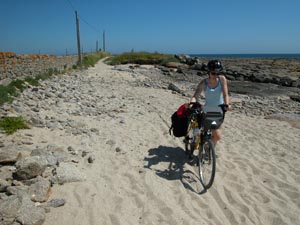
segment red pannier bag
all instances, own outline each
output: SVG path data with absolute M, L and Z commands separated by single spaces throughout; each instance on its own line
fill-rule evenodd
M 187 133 L 188 126 L 188 122 L 189 108 L 188 108 L 186 103 L 183 103 L 177 110 L 177 111 L 172 114 L 171 119 L 171 127 L 169 131 L 170 135 L 172 132 L 174 136 L 177 137 L 182 137 L 186 135 Z

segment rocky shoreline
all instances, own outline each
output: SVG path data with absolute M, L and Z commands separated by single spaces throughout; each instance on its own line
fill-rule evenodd
M 60 76 L 54 76 L 51 80 L 43 81 L 41 86 L 37 87 L 28 86 L 21 96 L 15 99 L 13 103 L 4 105 L 0 110 L 1 117 L 8 116 L 22 116 L 31 124 L 32 128 L 44 128 L 60 134 L 61 132 L 73 138 L 70 142 L 80 136 L 82 146 L 78 147 L 75 143 L 65 146 L 45 140 L 40 140 L 39 144 L 33 141 L 34 137 L 29 131 L 23 130 L 12 136 L 7 136 L 1 132 L 0 142 L 0 224 L 43 224 L 47 213 L 54 207 L 60 207 L 66 203 L 65 199 L 51 198 L 51 186 L 71 182 L 85 181 L 85 176 L 78 165 L 92 164 L 96 158 L 84 140 L 96 139 L 101 131 L 96 127 L 89 127 L 82 121 L 77 121 L 76 117 L 80 116 L 96 118 L 100 120 L 104 117 L 113 118 L 125 108 L 125 103 L 117 107 L 110 102 L 118 97 L 110 94 L 106 96 L 95 95 L 96 88 L 95 81 L 86 75 L 87 71 L 79 71 Z M 227 67 L 225 74 L 229 79 L 230 93 L 234 109 L 232 114 L 245 114 L 252 117 L 262 116 L 269 118 L 287 121 L 293 126 L 300 128 L 300 104 L 296 96 L 300 96 L 299 59 L 296 64 L 290 63 L 290 67 L 284 67 L 287 61 L 267 60 L 270 66 L 275 65 L 280 71 L 275 73 L 263 60 L 263 65 L 259 66 L 256 61 L 252 63 L 246 60 L 239 60 L 239 68 L 235 65 L 232 59 L 224 60 Z M 127 83 L 133 87 L 145 87 L 153 89 L 169 89 L 176 95 L 181 95 L 189 99 L 198 82 L 206 76 L 204 59 L 197 59 L 197 63 L 191 64 L 188 58 L 183 58 L 181 63 L 167 67 L 139 65 L 123 65 L 112 67 L 117 71 L 127 71 L 134 77 Z M 268 67 L 263 72 L 265 80 L 255 79 L 254 73 L 258 68 L 261 72 L 264 66 Z M 115 145 L 114 139 L 107 141 L 107 145 Z M 115 147 L 116 153 L 123 150 L 119 147 Z M 147 79 L 139 79 L 140 75 L 144 75 Z M 266 79 L 270 79 L 275 82 L 266 83 Z M 254 67 L 247 67 L 248 63 Z M 280 83 L 276 83 L 279 78 Z
M 299 122 L 300 112 L 300 59 L 293 59 L 288 68 L 282 68 L 274 74 L 274 71 L 269 69 L 261 69 L 261 73 L 265 74 L 275 82 L 267 82 L 267 80 L 259 79 L 249 80 L 243 79 L 235 79 L 231 78 L 231 73 L 236 74 L 237 78 L 242 76 L 248 72 L 245 71 L 257 71 L 251 67 L 256 67 L 261 62 L 261 68 L 265 67 L 269 68 L 272 65 L 276 65 L 275 69 L 281 65 L 285 65 L 288 59 L 221 59 L 227 67 L 222 73 L 228 78 L 229 93 L 235 108 L 234 113 L 243 113 L 250 116 L 266 116 L 271 119 L 273 114 L 278 118 L 282 117 L 283 120 L 290 119 L 295 126 L 295 118 Z M 197 85 L 201 80 L 207 78 L 206 63 L 211 59 L 194 59 L 184 56 L 180 56 L 181 63 L 177 64 L 171 63 L 168 67 L 156 66 L 156 67 L 141 65 L 125 65 L 115 66 L 115 70 L 128 71 L 137 74 L 141 73 L 147 76 L 147 81 L 138 83 L 137 85 L 155 88 L 160 88 L 169 89 L 185 96 L 191 96 Z M 255 77 L 255 74 L 249 72 L 246 77 Z M 284 70 L 284 75 L 279 72 Z M 248 68 L 245 70 L 242 68 Z

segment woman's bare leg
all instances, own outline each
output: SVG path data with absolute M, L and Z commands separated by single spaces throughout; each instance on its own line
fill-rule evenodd
M 212 140 L 215 147 L 217 143 L 221 138 L 222 136 L 221 129 L 215 129 L 217 130 L 213 130 L 212 135 Z

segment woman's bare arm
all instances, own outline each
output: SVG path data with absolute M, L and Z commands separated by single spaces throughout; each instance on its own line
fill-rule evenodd
M 224 104 L 227 104 L 229 106 L 228 109 L 229 110 L 231 109 L 229 96 L 228 91 L 228 89 L 227 80 L 225 76 L 219 76 L 220 80 L 221 78 L 222 84 L 222 90 L 223 94 Z
M 194 94 L 191 99 L 190 102 L 196 102 L 197 98 L 204 90 L 204 80 L 202 80 L 198 85 L 194 93 Z

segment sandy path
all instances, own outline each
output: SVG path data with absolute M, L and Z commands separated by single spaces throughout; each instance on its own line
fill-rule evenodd
M 198 181 L 195 168 L 185 160 L 182 140 L 171 137 L 168 133 L 171 113 L 182 103 L 189 100 L 168 90 L 132 86 L 136 79 L 143 80 L 145 76 L 112 70 L 111 67 L 99 62 L 95 67 L 88 70 L 93 95 L 99 95 L 98 108 L 107 112 L 96 117 L 78 116 L 71 118 L 84 123 L 89 127 L 99 129 L 99 135 L 89 136 L 73 136 L 62 131 L 54 133 L 48 130 L 34 128 L 36 141 L 47 137 L 48 143 L 52 141 L 65 146 L 71 145 L 91 151 L 97 159 L 91 165 L 85 161 L 79 162 L 78 166 L 86 175 L 86 182 L 70 183 L 53 187 L 52 197 L 64 198 L 67 202 L 65 206 L 51 209 L 47 216 L 45 224 L 69 225 L 122 224 L 224 224 L 299 224 L 300 203 L 300 131 L 284 122 L 247 117 L 233 112 L 228 113 L 224 126 L 224 137 L 218 145 L 217 175 L 213 187 L 203 194 L 199 194 L 203 189 Z

